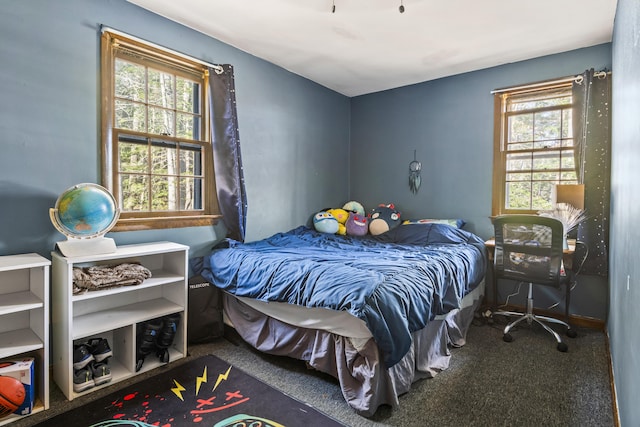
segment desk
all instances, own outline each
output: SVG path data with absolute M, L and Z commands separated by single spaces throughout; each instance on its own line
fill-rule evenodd
M 492 270 L 493 294 L 493 309 L 495 310 L 497 306 L 497 282 L 495 279 L 493 272 L 493 266 L 495 246 L 495 240 L 496 239 L 492 238 L 485 241 L 485 245 L 488 251 L 488 259 L 490 266 Z M 565 270 L 571 270 L 573 266 L 573 261 L 576 243 L 576 239 L 568 239 L 568 249 L 563 250 L 563 262 Z
M 568 239 L 568 249 L 563 250 L 563 259 L 564 265 L 566 269 L 571 269 L 573 265 L 573 256 L 575 251 L 576 241 L 575 239 Z M 485 241 L 485 245 L 488 250 L 488 257 L 491 264 L 493 264 L 493 259 L 495 247 L 495 239 L 491 238 Z

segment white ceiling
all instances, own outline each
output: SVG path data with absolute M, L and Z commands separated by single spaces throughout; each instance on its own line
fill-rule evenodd
M 206 34 L 235 47 L 348 96 L 356 96 L 527 59 L 595 45 L 611 41 L 617 0 L 253 0 L 127 0 L 132 3 Z M 398 12 L 402 1 L 405 13 Z

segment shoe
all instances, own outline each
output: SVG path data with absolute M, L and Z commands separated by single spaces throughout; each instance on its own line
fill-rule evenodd
M 156 349 L 157 336 L 163 325 L 163 321 L 159 318 L 150 320 L 150 321 L 137 324 L 137 339 L 136 350 L 137 354 L 136 371 L 137 373 L 142 367 L 146 356 Z
M 107 340 L 102 338 L 93 338 L 88 341 L 88 345 L 93 356 L 96 362 L 101 362 L 113 355 L 113 353 L 109 345 Z
M 89 365 L 92 375 L 94 384 L 97 386 L 111 381 L 112 377 L 111 373 L 110 368 L 106 362 L 94 362 Z
M 85 368 L 88 364 L 94 360 L 94 356 L 92 354 L 88 345 L 84 344 L 79 344 L 81 345 L 74 346 L 73 361 L 73 366 L 74 370 L 79 370 Z
M 156 355 L 162 363 L 169 363 L 169 352 L 168 348 L 172 345 L 177 331 L 180 320 L 180 314 L 172 314 L 174 315 L 169 315 L 162 318 L 163 324 L 162 328 L 159 332 L 156 343 L 157 350 Z
M 95 385 L 92 374 L 91 370 L 88 368 L 82 368 L 74 371 L 73 384 L 73 388 L 75 392 L 81 392 L 90 388 Z

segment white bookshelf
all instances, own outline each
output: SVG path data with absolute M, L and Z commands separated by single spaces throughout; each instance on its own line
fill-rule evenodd
M 136 334 L 137 324 L 170 314 L 181 313 L 179 328 L 169 352 L 169 362 L 185 357 L 187 353 L 187 302 L 188 246 L 167 242 L 155 243 L 119 246 L 115 253 L 88 256 L 66 257 L 57 252 L 52 252 L 52 306 L 53 374 L 55 382 L 69 400 L 163 365 L 153 354 L 147 357 L 140 372 L 135 372 L 137 359 L 136 344 Z M 106 338 L 114 354 L 109 360 L 112 376 L 112 381 L 78 393 L 73 390 L 73 344 L 83 343 L 94 337 Z M 73 295 L 73 268 L 97 265 L 116 265 L 126 262 L 137 262 L 149 269 L 153 275 L 139 285 L 125 286 Z
M 34 253 L 16 255 L 0 256 L 0 360 L 18 360 L 32 356 L 35 360 L 34 367 L 35 400 L 32 414 L 49 409 L 49 274 L 51 262 L 47 259 Z M 26 416 L 13 414 L 0 420 L 1 426 L 23 418 Z

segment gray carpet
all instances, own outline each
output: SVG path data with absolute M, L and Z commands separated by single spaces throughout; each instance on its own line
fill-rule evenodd
M 564 426 L 614 426 L 606 341 L 603 332 L 578 328 L 578 337 L 566 340 L 569 346 L 568 353 L 559 353 L 551 336 L 537 327 L 524 326 L 513 332 L 514 340 L 511 344 L 502 341 L 502 332 L 497 327 L 478 322 L 471 326 L 465 347 L 451 350 L 453 355 L 449 369 L 432 379 L 422 380 L 414 384 L 410 392 L 400 397 L 400 408 L 381 407 L 370 420 L 359 416 L 347 405 L 336 382 L 331 377 L 307 369 L 303 362 L 284 357 L 269 356 L 255 351 L 246 345 L 232 332 L 227 334 L 228 339 L 219 339 L 212 343 L 190 347 L 190 358 L 212 353 L 289 395 L 306 402 L 321 411 L 349 426 Z M 41 420 L 65 411 L 153 374 L 152 371 L 132 379 L 67 402 L 55 383 L 51 384 L 51 409 L 9 424 L 14 427 L 34 426 Z M 185 363 L 187 357 L 173 363 Z

